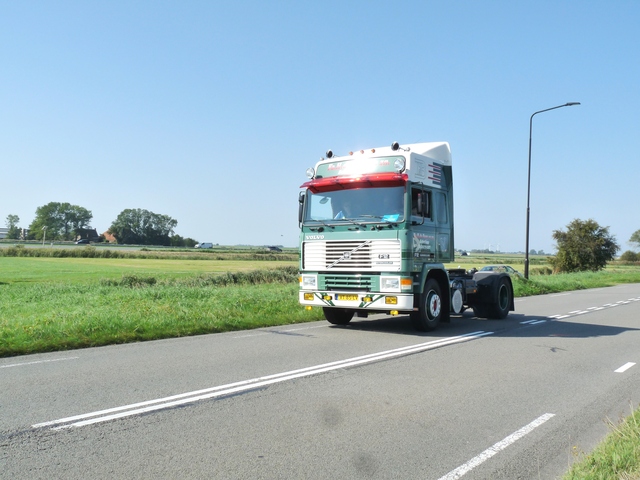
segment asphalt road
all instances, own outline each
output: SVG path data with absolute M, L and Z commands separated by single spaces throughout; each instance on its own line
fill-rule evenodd
M 407 317 L 356 319 L 349 327 L 334 327 L 323 322 L 250 331 L 0 359 L 0 478 L 23 479 L 149 478 L 312 479 L 396 478 L 401 479 L 550 479 L 559 477 L 580 452 L 589 451 L 608 431 L 607 420 L 618 421 L 640 403 L 640 284 L 518 299 L 515 312 L 503 321 L 478 320 L 468 312 L 431 334 L 415 333 Z

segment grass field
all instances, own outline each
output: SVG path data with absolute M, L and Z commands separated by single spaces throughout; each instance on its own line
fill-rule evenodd
M 296 261 L 275 262 L 266 260 L 179 260 L 124 258 L 120 259 L 86 258 L 24 257 L 0 257 L 0 283 L 9 283 L 26 282 L 33 283 L 48 282 L 89 283 L 107 279 L 116 279 L 126 275 L 141 275 L 167 279 L 201 275 L 262 269 L 271 269 L 287 265 L 292 266 L 298 265 Z

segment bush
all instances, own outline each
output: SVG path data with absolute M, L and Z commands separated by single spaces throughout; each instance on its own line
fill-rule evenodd
M 624 262 L 625 263 L 634 263 L 640 261 L 640 255 L 632 251 L 629 250 L 625 252 L 620 256 L 620 261 Z
M 552 269 L 551 268 L 544 266 L 546 267 L 540 267 L 531 269 L 531 274 L 534 275 L 552 275 L 553 273 Z

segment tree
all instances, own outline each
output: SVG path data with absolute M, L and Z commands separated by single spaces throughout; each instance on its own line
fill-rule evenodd
M 10 214 L 6 217 L 6 221 L 5 223 L 8 230 L 6 238 L 11 239 L 19 239 L 20 235 L 20 229 L 18 226 L 20 220 L 19 216 Z
M 170 245 L 176 247 L 188 247 L 193 248 L 198 242 L 191 238 L 184 238 L 177 234 L 170 237 Z
M 567 225 L 567 231 L 555 230 L 552 236 L 556 241 L 557 255 L 550 259 L 556 271 L 563 272 L 594 271 L 600 270 L 606 266 L 607 262 L 612 260 L 619 249 L 614 237 L 610 235 L 608 227 L 602 227 L 592 219 L 585 221 L 576 219 Z
M 170 246 L 171 242 L 171 237 L 178 222 L 167 215 L 156 214 L 147 210 L 141 209 L 125 209 L 118 216 L 109 229 L 109 231 L 116 239 L 119 244 L 158 245 Z
M 640 249 L 640 230 L 636 230 L 631 236 L 628 242 L 633 245 L 636 249 Z
M 640 254 L 638 254 L 630 250 L 629 250 L 625 252 L 620 256 L 620 260 L 623 262 L 628 262 L 628 263 L 640 261 Z
M 36 216 L 29 228 L 30 232 L 30 237 L 39 240 L 43 238 L 45 226 L 46 228 L 46 238 L 68 240 L 73 240 L 76 235 L 77 230 L 87 228 L 92 218 L 92 213 L 85 208 L 67 203 L 51 202 L 36 209 Z

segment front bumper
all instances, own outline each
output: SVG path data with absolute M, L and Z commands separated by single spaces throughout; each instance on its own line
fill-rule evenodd
M 413 294 L 405 293 L 387 293 L 365 292 L 341 291 L 315 291 L 301 290 L 299 293 L 299 302 L 303 305 L 325 307 L 346 308 L 344 309 L 379 311 L 399 311 L 409 312 L 413 310 Z

